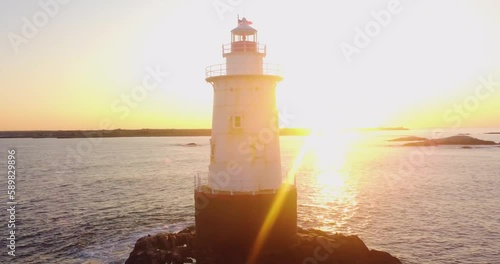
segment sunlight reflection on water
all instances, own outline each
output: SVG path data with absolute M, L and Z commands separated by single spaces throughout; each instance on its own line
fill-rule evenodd
M 500 186 L 500 147 L 465 149 L 455 146 L 438 147 L 432 156 L 427 156 L 424 163 L 412 173 L 399 173 L 400 161 L 419 148 L 400 147 L 386 141 L 392 138 L 409 135 L 428 136 L 430 131 L 373 131 L 368 133 L 350 133 L 315 134 L 309 137 L 280 137 L 282 165 L 296 175 L 298 188 L 298 222 L 301 227 L 358 235 L 371 248 L 387 251 L 401 258 L 405 264 L 424 263 L 493 263 L 498 257 L 500 223 L 498 219 L 500 212 L 498 190 Z M 17 146 L 20 174 L 19 183 L 20 227 L 19 248 L 23 253 L 19 258 L 19 263 L 38 263 L 42 258 L 48 263 L 79 263 L 96 258 L 102 263 L 123 263 L 138 238 L 145 235 L 175 230 L 194 223 L 193 175 L 208 171 L 209 137 L 167 138 L 108 138 L 71 171 L 58 176 L 53 173 L 56 168 L 49 165 L 65 159 L 65 146 L 78 144 L 79 139 L 14 139 L 0 140 L 0 149 Z M 198 147 L 182 147 L 191 142 L 197 143 Z M 500 136 L 488 135 L 491 140 L 500 141 Z M 0 170 L 6 171 L 5 163 L 0 163 Z M 480 138 L 483 132 L 478 132 L 473 135 Z M 474 133 L 468 130 L 460 133 Z
M 325 231 L 332 231 L 336 232 L 341 231 L 348 232 L 349 221 L 357 214 L 357 204 L 356 197 L 358 193 L 356 180 L 350 173 L 350 166 L 347 160 L 347 156 L 355 141 L 358 135 L 351 133 L 336 133 L 333 137 L 330 132 L 328 136 L 320 134 L 314 134 L 308 137 L 305 141 L 301 151 L 305 152 L 305 160 L 310 163 L 306 167 L 306 173 L 310 179 L 314 179 L 304 189 L 308 190 L 309 207 L 311 211 L 309 221 L 323 223 L 319 228 Z M 331 209 L 334 209 L 334 215 Z

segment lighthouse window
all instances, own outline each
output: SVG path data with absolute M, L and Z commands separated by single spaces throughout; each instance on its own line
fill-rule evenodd
M 240 128 L 241 126 L 241 116 L 235 116 L 234 119 L 234 127 L 236 128 Z

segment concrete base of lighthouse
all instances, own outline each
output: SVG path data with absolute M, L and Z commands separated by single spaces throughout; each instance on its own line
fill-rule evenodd
M 198 246 L 215 251 L 224 252 L 230 251 L 248 254 L 252 249 L 259 233 L 271 210 L 280 209 L 266 237 L 262 250 L 278 250 L 287 246 L 294 241 L 297 231 L 297 191 L 294 186 L 284 187 L 274 193 L 272 191 L 266 192 L 238 194 L 234 193 L 213 193 L 209 190 L 195 190 L 195 206 L 196 238 Z M 280 205 L 273 207 L 274 202 Z

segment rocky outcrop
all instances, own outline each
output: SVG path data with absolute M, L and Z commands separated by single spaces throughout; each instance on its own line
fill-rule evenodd
M 193 147 L 200 146 L 198 144 L 194 143 L 189 143 L 185 144 L 181 144 L 181 146 L 188 147 Z
M 387 140 L 392 142 L 397 141 L 424 141 L 429 139 L 421 137 L 413 136 L 405 136 L 407 137 L 402 137 L 394 139 L 389 140 Z
M 279 251 L 271 251 L 267 249 L 263 249 L 255 262 L 261 264 L 312 264 L 316 263 L 329 264 L 401 264 L 399 260 L 388 253 L 369 249 L 358 236 L 347 236 L 340 234 L 333 234 L 311 229 L 307 230 L 299 228 L 295 241 L 288 247 Z M 198 248 L 196 244 L 196 233 L 193 226 L 175 234 L 164 233 L 140 238 L 136 243 L 134 248 L 125 264 L 159 264 L 170 263 L 174 264 L 191 263 L 196 259 L 196 263 L 207 264 L 244 264 L 248 263 L 247 255 L 236 252 L 214 252 L 206 248 Z
M 195 231 L 193 227 L 185 229 L 178 233 L 173 234 L 165 233 L 161 233 L 153 236 L 149 235 L 141 238 L 137 241 L 132 252 L 124 264 L 138 264 L 142 263 L 146 264 L 181 263 L 192 263 L 195 254 L 194 250 L 195 236 Z
M 435 139 L 426 140 L 421 142 L 415 142 L 404 144 L 404 146 L 427 146 L 450 145 L 496 145 L 497 143 L 493 141 L 488 141 L 475 138 L 468 136 L 452 136 L 450 137 Z

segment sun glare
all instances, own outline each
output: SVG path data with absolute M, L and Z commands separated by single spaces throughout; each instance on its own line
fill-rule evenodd
M 341 130 L 319 131 L 315 130 L 305 141 L 301 153 L 296 161 L 302 163 L 304 159 L 310 158 L 312 168 L 304 170 L 308 177 L 313 177 L 311 185 L 304 188 L 310 188 L 314 201 L 323 207 L 336 208 L 335 221 L 326 221 L 324 226 L 320 228 L 326 231 L 341 231 L 349 232 L 349 222 L 356 213 L 356 207 L 357 203 L 356 199 L 357 191 L 356 181 L 351 178 L 350 155 L 362 140 L 360 134 L 350 131 Z M 331 215 L 327 214 L 321 210 L 315 213 L 317 218 L 330 219 Z
M 337 188 L 343 187 L 348 176 L 347 154 L 348 154 L 358 136 L 354 132 L 338 131 L 319 132 L 315 131 L 308 137 L 304 146 L 309 153 L 313 156 L 314 161 L 314 174 L 318 182 L 322 185 Z

